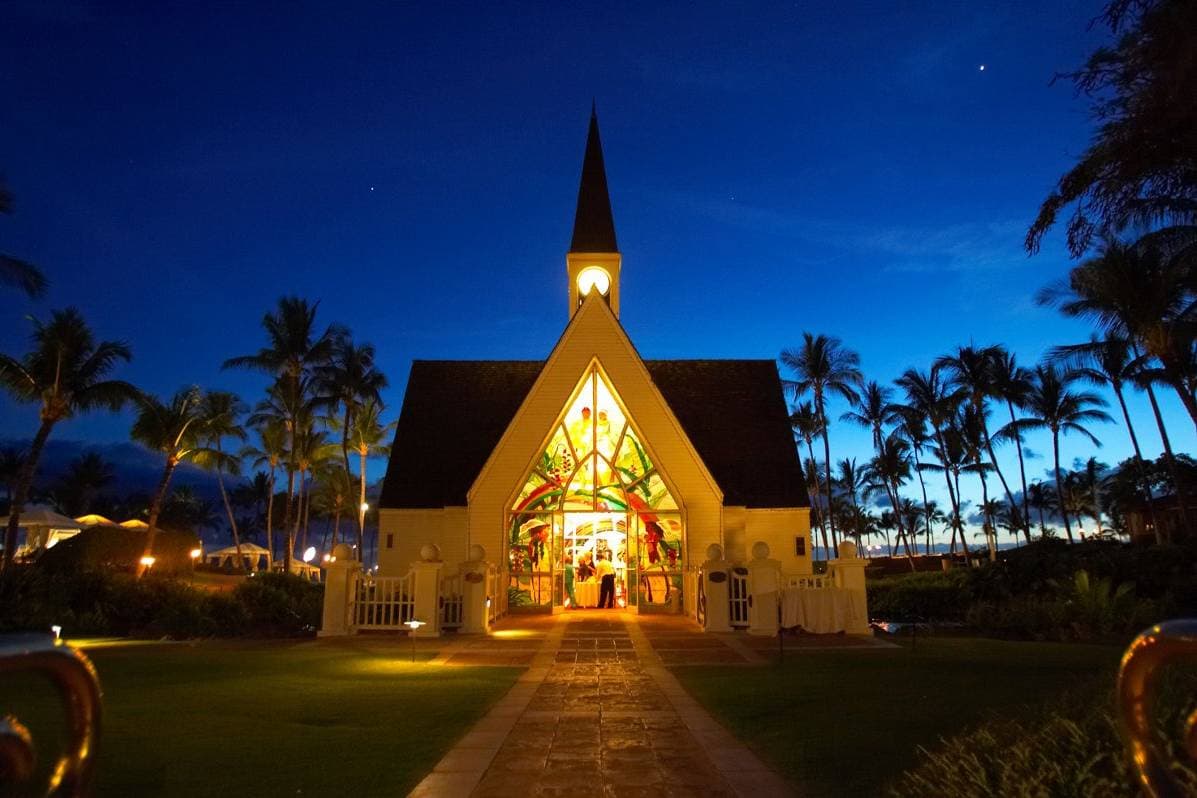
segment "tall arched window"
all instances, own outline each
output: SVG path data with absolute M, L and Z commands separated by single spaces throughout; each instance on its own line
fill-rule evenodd
M 553 428 L 546 446 L 535 462 L 511 508 L 509 520 L 510 565 L 513 576 L 526 575 L 519 585 L 533 605 L 564 601 L 559 584 L 554 587 L 544 584 L 550 575 L 590 557 L 606 556 L 615 563 L 626 591 L 633 591 L 636 575 L 654 571 L 663 573 L 680 568 L 682 522 L 679 506 L 649 456 L 639 434 L 597 365 L 584 377 L 567 408 Z M 666 601 L 674 586 L 671 580 L 655 579 L 641 586 L 651 604 Z

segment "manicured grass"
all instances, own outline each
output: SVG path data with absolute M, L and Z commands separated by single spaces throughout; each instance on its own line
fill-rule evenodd
M 403 643 L 361 645 L 305 641 L 278 643 L 209 643 L 101 648 L 90 651 L 104 689 L 104 724 L 96 794 L 103 796 L 159 795 L 193 796 L 404 795 L 439 758 L 515 681 L 520 669 L 435 666 L 410 660 L 410 652 Z M 38 743 L 40 770 L 44 772 L 60 750 L 61 728 L 59 701 L 40 678 L 0 679 L 0 714 L 12 712 L 28 724 Z
M 1120 650 L 1112 647 L 949 638 L 920 638 L 915 649 L 859 651 L 812 651 L 788 654 L 786 663 L 756 668 L 707 666 L 677 668 L 674 672 L 685 687 L 732 731 L 789 779 L 804 796 L 879 795 L 900 773 L 917 763 L 918 747 L 933 747 L 940 739 L 996 716 L 1015 717 L 1032 711 L 1069 688 L 1085 686 L 1115 670 Z

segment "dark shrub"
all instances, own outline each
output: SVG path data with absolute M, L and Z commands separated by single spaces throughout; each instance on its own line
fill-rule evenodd
M 47 632 L 53 624 L 62 626 L 70 636 L 117 636 L 186 638 L 218 636 L 293 636 L 309 633 L 318 626 L 322 605 L 323 588 L 293 576 L 277 574 L 254 576 L 230 593 L 218 593 L 197 588 L 183 581 L 151 575 L 139 580 L 128 575 L 86 571 L 72 576 L 44 571 L 36 567 L 11 569 L 0 576 L 0 632 L 27 631 Z
M 48 572 L 70 574 L 91 571 L 110 571 L 130 573 L 135 571 L 144 552 L 147 536 L 146 530 L 127 529 L 120 527 L 93 527 L 48 549 L 38 558 L 37 567 Z M 162 530 L 155 534 L 153 574 L 170 576 L 189 572 L 192 566 L 189 552 L 199 544 L 198 538 L 189 533 Z
M 323 597 L 323 587 L 298 576 L 281 573 L 259 573 L 236 587 L 232 594 L 233 599 L 245 610 L 247 624 L 259 635 L 290 636 L 316 630 L 320 625 Z
M 964 618 L 968 602 L 966 586 L 968 575 L 963 570 L 917 573 L 871 580 L 867 584 L 869 614 L 873 618 L 890 621 L 909 621 L 916 620 L 939 621 L 958 621 Z
M 971 798 L 1003 798 L 1007 796 L 1086 796 L 1139 796 L 1135 773 L 1126 753 L 1113 712 L 1114 698 L 1108 682 L 1083 688 L 1030 721 L 991 722 L 951 738 L 933 751 L 922 750 L 921 763 L 903 775 L 889 792 L 898 798 L 927 798 L 950 795 Z M 1192 672 L 1171 674 L 1165 680 L 1156 707 L 1157 743 L 1174 761 L 1172 770 L 1182 785 L 1183 794 L 1197 794 L 1197 773 L 1179 745 L 1187 713 L 1197 704 L 1197 680 Z

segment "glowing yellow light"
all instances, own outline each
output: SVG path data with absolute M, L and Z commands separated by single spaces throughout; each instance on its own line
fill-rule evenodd
M 314 559 L 316 555 L 316 551 L 315 547 L 309 547 L 304 551 L 302 560 L 306 563 L 310 563 Z
M 592 289 L 597 289 L 600 294 L 605 296 L 610 289 L 611 279 L 607 271 L 597 266 L 585 267 L 578 275 L 577 282 L 579 294 L 586 297 Z
M 531 637 L 534 633 L 528 630 L 514 629 L 509 630 L 496 630 L 492 632 L 492 636 L 503 639 L 513 639 Z
M 195 548 L 189 551 L 189 555 L 192 560 L 198 559 L 202 554 L 202 550 L 199 548 Z
M 360 511 L 365 512 L 369 510 L 369 505 L 367 502 L 363 502 L 360 506 Z
M 152 567 L 156 561 L 156 557 L 149 555 L 147 555 L 140 558 L 139 563 L 147 568 Z
M 50 628 L 56 639 L 61 639 L 61 635 L 62 629 L 61 625 L 52 625 Z
M 333 560 L 332 555 L 328 554 L 323 555 L 323 561 L 325 562 L 329 562 Z

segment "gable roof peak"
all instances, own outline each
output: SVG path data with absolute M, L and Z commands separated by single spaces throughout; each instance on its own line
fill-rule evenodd
M 592 108 L 580 182 L 570 252 L 618 252 L 598 123 L 596 103 L 592 101 Z

